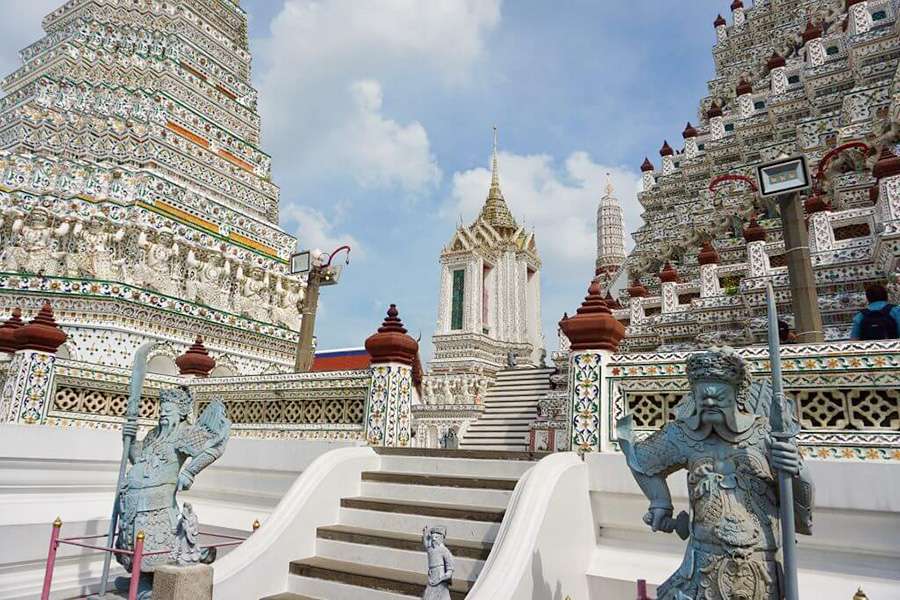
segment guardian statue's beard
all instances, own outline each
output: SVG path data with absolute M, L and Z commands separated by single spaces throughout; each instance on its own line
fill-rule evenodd
M 755 421 L 755 416 L 741 412 L 735 404 L 727 410 L 697 407 L 693 415 L 683 421 L 693 433 L 690 437 L 694 439 L 704 439 L 714 432 L 723 439 L 732 440 L 737 436 L 747 431 Z

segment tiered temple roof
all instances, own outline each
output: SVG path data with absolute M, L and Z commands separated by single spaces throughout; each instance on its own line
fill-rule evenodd
M 633 234 L 636 245 L 626 263 L 636 290 L 646 287 L 647 295 L 621 298 L 626 306 L 615 314 L 629 325 L 624 349 L 685 348 L 712 343 L 747 344 L 761 341 L 765 330 L 763 289 L 766 278 L 774 277 L 781 313 L 792 319 L 780 216 L 774 202 L 761 202 L 753 188 L 754 166 L 784 154 L 805 153 L 816 176 L 817 188 L 805 202 L 813 263 L 827 340 L 847 339 L 853 313 L 864 305 L 863 289 L 870 282 L 896 282 L 899 241 L 888 210 L 882 210 L 872 168 L 881 148 L 897 146 L 900 109 L 896 88 L 900 41 L 895 3 L 884 0 L 803 0 L 784 2 L 760 0 L 751 7 L 734 6 L 730 25 L 721 15 L 713 22 L 718 40 L 712 52 L 716 71 L 700 104 L 696 121 L 685 128 L 683 149 L 677 150 L 663 142 L 659 168 L 646 159 L 642 167 L 644 190 L 639 196 L 645 224 Z M 754 215 L 757 220 L 749 236 L 744 233 Z M 706 247 L 706 265 L 698 259 Z

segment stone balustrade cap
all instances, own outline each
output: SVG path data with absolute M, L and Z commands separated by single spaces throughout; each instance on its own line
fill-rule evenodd
M 560 320 L 559 325 L 571 344 L 571 349 L 575 351 L 584 350 L 606 350 L 614 352 L 625 335 L 625 326 L 613 317 L 611 312 L 601 295 L 601 288 L 599 280 L 595 278 L 589 287 L 587 295 L 574 316 Z
M 21 318 L 21 308 L 14 307 L 10 317 L 0 325 L 0 352 L 6 352 L 11 354 L 15 352 L 19 349 L 19 343 L 15 331 L 24 326 L 24 323 Z
M 193 343 L 184 354 L 178 356 L 175 360 L 176 365 L 178 366 L 180 375 L 193 375 L 199 377 L 208 377 L 211 371 L 216 367 L 216 360 L 210 356 L 204 345 L 202 336 L 198 335 Z
M 415 363 L 418 352 L 418 342 L 408 334 L 400 318 L 396 305 L 391 304 L 387 312 L 387 316 L 376 333 L 365 340 L 365 347 L 371 357 L 372 364 L 395 362 L 411 366 Z
M 35 317 L 30 322 L 16 330 L 15 336 L 20 350 L 33 350 L 55 354 L 60 346 L 66 341 L 68 336 L 56 323 L 50 302 L 46 300 Z

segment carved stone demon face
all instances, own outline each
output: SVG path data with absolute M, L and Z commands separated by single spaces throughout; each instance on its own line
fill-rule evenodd
M 694 383 L 693 390 L 701 424 L 707 424 L 715 426 L 728 425 L 730 429 L 735 430 L 735 423 L 737 410 L 736 395 L 736 388 L 732 385 L 723 381 L 702 380 Z

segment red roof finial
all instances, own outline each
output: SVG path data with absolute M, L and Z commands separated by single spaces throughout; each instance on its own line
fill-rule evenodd
M 58 349 L 67 340 L 67 334 L 56 324 L 50 302 L 45 300 L 37 315 L 27 324 L 18 329 L 15 334 L 20 350 L 33 350 L 55 354 Z
M 744 4 L 743 4 L 742 0 L 734 0 L 731 5 L 731 10 L 734 11 L 744 8 Z
M 5 321 L 0 326 L 0 352 L 15 353 L 19 348 L 19 344 L 16 335 L 16 331 L 24 325 L 24 323 L 21 318 L 21 310 L 17 305 L 12 311 L 10 318 Z
M 664 143 L 660 150 L 660 155 L 664 157 L 669 156 L 675 155 L 673 149 L 669 146 L 668 142 L 664 140 Z
M 682 133 L 683 138 L 686 139 L 697 137 L 698 133 L 696 129 L 692 125 L 689 121 Z
M 372 364 L 395 362 L 411 366 L 413 365 L 418 354 L 418 342 L 410 336 L 401 321 L 396 305 L 391 304 L 382 325 L 375 334 L 366 339 L 365 347 L 372 358 Z
M 727 25 L 727 22 L 721 14 L 718 14 L 717 17 L 714 22 L 714 26 L 718 28 L 718 27 Z
M 822 30 L 820 26 L 815 24 L 810 20 L 808 19 L 805 31 L 801 33 L 804 44 L 815 39 L 822 37 Z
M 678 282 L 678 274 L 677 270 L 673 267 L 669 261 L 666 261 L 664 266 L 658 275 L 661 282 L 665 283 Z
M 588 289 L 588 294 L 574 316 L 560 321 L 559 326 L 570 341 L 572 350 L 605 350 L 614 352 L 625 335 L 625 326 L 613 317 L 609 308 L 600 295 L 600 283 L 595 278 Z
M 785 58 L 780 55 L 776 50 L 767 62 L 767 67 L 769 71 L 785 66 L 786 62 Z
M 645 297 L 649 296 L 649 292 L 645 286 L 641 283 L 639 278 L 635 278 L 631 285 L 627 290 L 628 293 L 631 298 L 640 297 Z
M 743 237 L 747 243 L 758 241 L 766 241 L 767 237 L 766 231 L 758 222 L 755 214 L 751 216 L 749 224 L 743 231 Z
M 900 159 L 892 151 L 889 146 L 885 145 L 882 149 L 878 159 L 873 168 L 872 174 L 877 179 L 894 176 L 900 174 Z
M 649 172 L 653 171 L 655 167 L 654 166 L 649 160 L 649 158 L 645 157 L 645 159 L 640 168 L 642 172 Z
M 716 117 L 722 117 L 723 113 L 721 108 L 714 99 L 706 113 L 708 119 Z
M 720 259 L 718 254 L 711 242 L 712 241 L 707 240 L 703 244 L 698 256 L 698 265 L 717 264 Z
M 210 356 L 204 345 L 202 336 L 198 335 L 193 343 L 186 352 L 175 359 L 175 362 L 179 369 L 179 372 L 181 376 L 192 375 L 199 377 L 208 377 L 211 371 L 216 367 L 216 360 Z
M 736 92 L 739 97 L 746 94 L 752 94 L 753 90 L 752 85 L 742 76 L 739 82 L 736 87 Z

